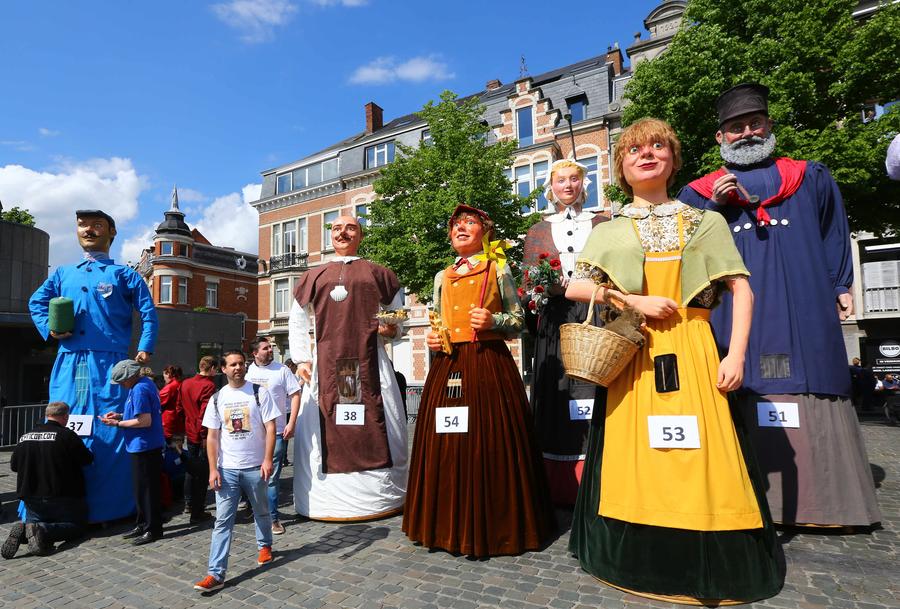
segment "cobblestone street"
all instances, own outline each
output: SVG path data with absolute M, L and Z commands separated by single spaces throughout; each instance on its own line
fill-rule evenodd
M 180 511 L 166 524 L 164 540 L 136 549 L 119 538 L 132 524 L 125 521 L 92 530 L 90 537 L 47 558 L 31 557 L 23 545 L 14 559 L 0 562 L 0 604 L 19 609 L 58 607 L 106 609 L 164 607 L 172 609 L 209 606 L 225 609 L 249 607 L 362 608 L 398 607 L 406 609 L 495 607 L 541 609 L 570 609 L 671 606 L 614 591 L 583 572 L 567 550 L 571 512 L 559 511 L 560 534 L 544 552 L 475 561 L 412 545 L 400 530 L 401 517 L 361 524 L 333 524 L 286 519 L 287 533 L 275 539 L 273 564 L 257 568 L 252 523 L 237 524 L 225 589 L 205 597 L 191 588 L 191 584 L 205 575 L 211 523 L 193 527 Z M 900 430 L 873 419 L 862 423 L 884 517 L 883 528 L 870 534 L 842 535 L 781 533 L 788 569 L 784 590 L 776 597 L 753 605 L 758 607 L 813 608 L 826 607 L 868 609 L 900 606 L 900 537 Z M 14 511 L 15 475 L 9 471 L 9 452 L 0 453 L 0 492 L 4 505 L 2 536 L 5 540 Z M 282 514 L 291 514 L 289 467 L 283 479 Z

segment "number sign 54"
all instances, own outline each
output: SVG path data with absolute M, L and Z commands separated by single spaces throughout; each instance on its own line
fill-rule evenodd
M 468 429 L 468 406 L 460 407 L 443 407 L 435 409 L 435 415 L 436 433 L 467 433 Z

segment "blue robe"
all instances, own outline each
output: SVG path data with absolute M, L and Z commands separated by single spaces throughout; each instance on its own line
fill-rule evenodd
M 125 438 L 122 430 L 102 424 L 95 418 L 111 411 L 123 413 L 127 391 L 120 385 L 110 384 L 110 369 L 119 361 L 127 358 L 131 335 L 133 309 L 138 311 L 142 321 L 142 330 L 137 351 L 153 352 L 158 325 L 155 307 L 147 285 L 138 273 L 129 267 L 115 264 L 111 258 L 96 261 L 85 260 L 76 265 L 59 267 L 32 295 L 29 305 L 34 324 L 45 340 L 49 337 L 48 312 L 50 298 L 61 296 L 73 299 L 75 314 L 74 335 L 61 341 L 51 375 L 49 391 L 50 401 L 61 401 L 70 405 L 70 414 L 94 416 L 91 435 L 82 439 L 94 455 L 94 464 L 85 468 L 86 489 L 90 523 L 114 520 L 134 513 L 135 505 L 132 492 L 130 462 L 125 450 Z
M 756 210 L 734 206 L 719 206 L 687 185 L 678 195 L 679 200 L 692 206 L 719 211 L 726 218 L 738 249 L 750 273 L 750 283 L 755 297 L 751 332 L 745 360 L 744 390 L 761 395 L 786 394 L 814 394 L 849 397 L 851 386 L 846 351 L 836 305 L 836 296 L 848 292 L 853 281 L 853 272 L 848 223 L 838 186 L 824 165 L 808 161 L 802 184 L 794 194 L 781 203 L 765 207 L 776 225 L 757 226 Z M 772 160 L 747 168 L 729 167 L 749 193 L 764 200 L 776 194 L 781 184 L 781 177 Z M 722 305 L 713 310 L 711 321 L 720 350 L 727 352 L 731 334 L 732 312 L 730 292 L 724 292 Z

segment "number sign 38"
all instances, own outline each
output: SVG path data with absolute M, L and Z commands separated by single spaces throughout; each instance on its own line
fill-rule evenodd
M 365 410 L 363 404 L 337 404 L 335 411 L 335 425 L 351 425 L 360 426 L 364 425 Z
M 467 433 L 468 429 L 468 406 L 460 407 L 441 407 L 435 409 L 435 413 L 436 433 Z

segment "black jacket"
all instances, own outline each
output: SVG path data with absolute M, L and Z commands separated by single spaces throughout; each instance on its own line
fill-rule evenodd
M 54 421 L 49 420 L 36 426 L 32 431 L 21 436 L 13 452 L 10 464 L 12 471 L 17 472 L 17 496 L 21 499 L 32 498 L 85 497 L 85 483 L 82 468 L 93 463 L 93 455 L 85 446 L 82 440 L 71 430 Z

